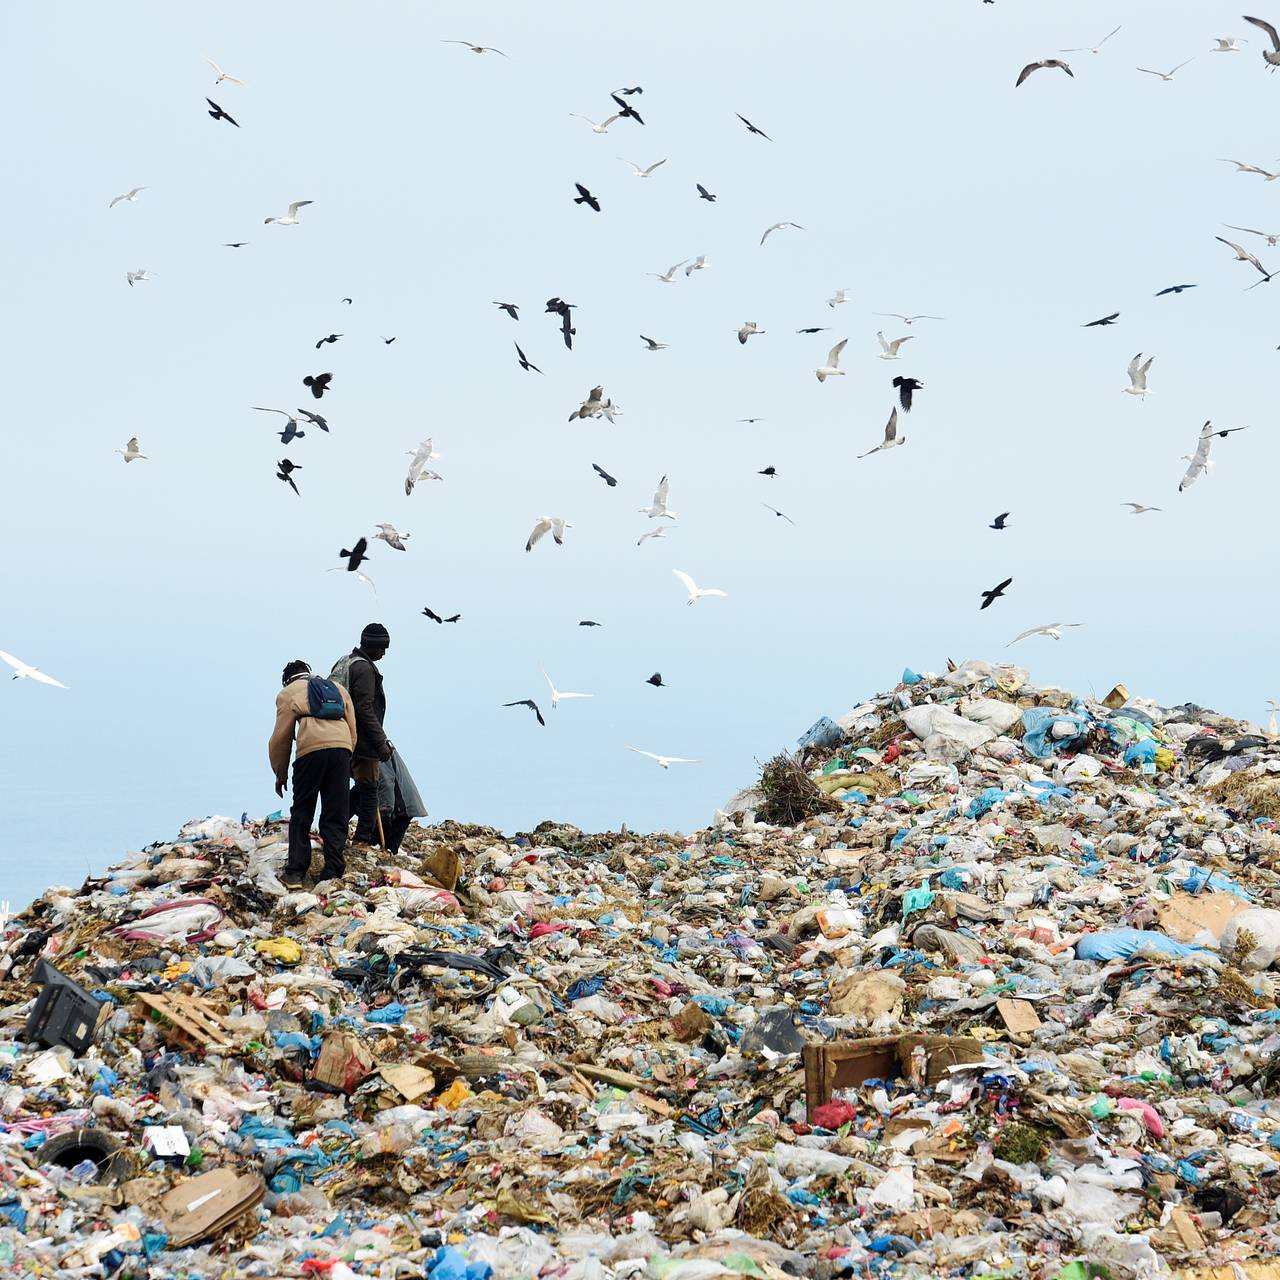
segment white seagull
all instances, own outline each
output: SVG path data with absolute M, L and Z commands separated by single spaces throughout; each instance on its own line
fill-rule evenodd
M 452 43 L 465 46 L 472 52 L 478 54 L 482 54 L 488 52 L 495 52 L 506 58 L 510 56 L 506 54 L 501 50 L 493 47 L 478 45 L 466 40 L 441 40 L 442 43 Z
M 117 204 L 121 202 L 136 202 L 137 197 L 140 192 L 149 188 L 144 186 L 133 188 L 126 192 L 113 198 L 108 207 L 113 208 Z
M 644 533 L 637 541 L 636 546 L 641 545 L 645 540 L 650 539 L 665 538 L 669 527 L 677 527 L 675 526 L 659 526 Z
M 1132 515 L 1139 515 L 1151 512 L 1160 512 L 1164 509 L 1154 506 L 1150 506 L 1135 502 L 1125 502 L 1121 504 L 1130 507 Z
M 401 534 L 391 523 L 379 523 L 377 527 L 379 532 L 374 535 L 376 539 L 382 540 L 394 549 L 405 551 L 404 541 L 412 536 L 407 533 Z
M 1150 393 L 1147 384 L 1147 375 L 1155 357 L 1149 357 L 1145 363 L 1140 363 L 1142 354 L 1140 351 L 1130 362 L 1127 368 L 1127 373 L 1130 380 L 1130 386 L 1122 389 L 1124 393 L 1144 397 Z
M 1244 20 L 1264 31 L 1270 38 L 1273 46 L 1272 50 L 1263 49 L 1264 60 L 1273 71 L 1280 63 L 1280 37 L 1274 25 L 1258 18 L 1242 15 Z
M 204 55 L 203 59 L 209 66 L 213 68 L 216 74 L 215 85 L 219 84 L 225 81 L 246 87 L 246 82 L 225 72 L 215 61 Z
M 847 294 L 848 290 L 845 288 L 838 288 L 835 292 L 832 298 L 827 300 L 827 305 L 833 309 L 837 306 L 847 301 Z
M 899 313 L 871 313 L 875 315 L 887 318 L 896 318 L 901 320 L 905 324 L 910 325 L 920 319 L 929 319 L 942 320 L 946 318 L 932 315 L 921 314 L 909 316 L 903 315 Z
M 117 449 L 113 450 L 121 455 L 126 464 L 138 459 L 148 460 L 146 455 L 139 451 L 139 443 L 137 437 L 131 437 L 124 449 Z
M 912 339 L 914 335 L 908 335 L 888 342 L 880 330 L 876 334 L 881 350 L 879 358 L 886 360 L 896 360 L 900 358 L 899 351 L 903 343 Z
M 646 168 L 642 168 L 634 163 L 621 157 L 620 158 L 632 168 L 635 176 L 642 178 L 648 178 L 657 168 L 666 163 L 666 158 L 650 165 Z
M 700 760 L 654 754 L 628 745 L 624 748 L 653 760 L 663 769 L 667 770 L 671 764 L 699 764 L 704 763 Z
M 153 274 L 145 269 L 139 269 L 126 271 L 126 277 L 128 284 L 132 287 L 135 283 L 142 282 L 147 282 L 153 278 Z
M 716 597 L 727 598 L 727 593 L 720 589 L 699 588 L 692 578 L 681 570 L 673 569 L 673 573 L 684 586 L 688 594 L 687 605 L 691 606 L 704 597 Z
M 299 225 L 298 211 L 302 208 L 311 204 L 313 200 L 302 200 L 289 203 L 287 214 L 280 217 L 269 217 L 264 220 L 264 224 L 291 225 Z
M 1183 455 L 1189 464 L 1179 485 L 1179 493 L 1188 488 L 1203 474 L 1211 468 L 1213 464 L 1209 460 L 1209 456 L 1213 434 L 1204 434 L 1202 429 L 1194 455 Z
M 551 708 L 555 709 L 560 699 L 569 699 L 592 698 L 593 694 L 562 691 L 557 690 L 545 669 L 539 666 L 551 692 Z
M 576 113 L 570 113 L 571 117 L 583 120 L 589 124 L 593 132 L 600 135 L 606 134 L 609 126 L 620 118 L 616 113 L 607 117 L 606 119 L 599 123 L 592 121 L 587 117 Z
M 1231 229 L 1259 236 L 1266 240 L 1268 246 L 1273 247 L 1280 243 L 1280 233 L 1273 234 L 1258 230 L 1237 226 L 1233 224 L 1223 224 Z
M 1249 42 L 1240 38 L 1215 38 L 1216 42 L 1216 47 L 1210 51 L 1219 53 L 1243 51 L 1239 47 L 1241 43 Z
M 1248 263 L 1253 266 L 1265 277 L 1269 280 L 1271 275 L 1254 254 L 1248 251 L 1238 244 L 1219 236 L 1215 236 L 1216 240 L 1227 245 L 1235 251 L 1235 260 Z
M 666 283 L 670 283 L 674 282 L 676 274 L 680 267 L 685 265 L 688 260 L 682 260 L 682 261 L 670 267 L 666 273 L 646 273 L 647 275 L 655 277 L 661 282 Z
M 828 376 L 845 376 L 845 371 L 838 368 L 838 360 L 847 342 L 847 338 L 837 343 L 828 353 L 826 364 L 815 370 L 816 377 L 820 382 L 824 382 Z
M 692 272 L 709 269 L 710 263 L 705 255 L 698 255 L 690 264 L 685 267 L 685 274 L 687 278 Z
M 645 514 L 650 518 L 665 518 L 673 520 L 677 519 L 677 514 L 669 510 L 667 504 L 669 489 L 669 478 L 664 474 L 655 492 L 651 506 L 639 509 L 640 514 Z
M 762 246 L 770 234 L 777 230 L 788 228 L 806 229 L 799 224 L 787 221 L 784 221 L 773 224 L 765 230 L 761 238 L 760 243 Z
M 891 415 L 885 427 L 883 441 L 872 449 L 857 457 L 864 458 L 876 452 L 893 448 L 906 443 L 906 436 L 897 436 L 897 410 L 896 406 L 891 410 Z
M 1058 52 L 1089 52 L 1096 55 L 1100 52 L 1101 47 L 1121 29 L 1121 26 L 1117 26 L 1095 46 L 1089 47 L 1080 47 L 1069 49 L 1062 49 Z
M 1009 647 L 1022 640 L 1033 636 L 1040 635 L 1057 640 L 1062 638 L 1062 629 L 1079 627 L 1085 624 L 1076 623 L 1056 622 L 1031 628 L 1014 637 L 1005 647 Z
M 1195 58 L 1190 58 L 1178 64 L 1167 73 L 1139 67 L 1135 68 L 1141 72 L 1158 76 L 1165 82 L 1171 81 L 1176 72 Z
M 556 545 L 563 546 L 564 530 L 575 527 L 560 517 L 541 516 L 538 520 L 530 534 L 525 547 L 526 552 L 530 552 L 546 533 L 550 532 Z
M 346 574 L 347 577 L 365 584 L 377 595 L 377 589 L 375 583 L 366 575 L 362 571 L 358 570 L 352 573 L 348 573 L 342 565 L 326 570 L 326 572 L 340 572 Z
M 40 683 L 60 688 L 67 689 L 65 685 L 44 673 L 37 668 L 26 663 L 6 652 L 0 649 L 0 659 L 16 672 L 11 679 L 32 679 Z
M 411 458 L 405 482 L 406 497 L 411 494 L 417 481 L 425 474 L 428 479 L 442 479 L 436 472 L 424 470 L 429 462 L 437 459 L 440 455 L 432 450 L 432 438 L 428 437 L 414 451 L 407 451 Z
M 1257 166 L 1226 158 L 1220 158 L 1220 162 L 1235 164 L 1237 172 L 1260 174 L 1266 181 L 1273 181 L 1280 177 L 1280 172 L 1269 171 Z
M 651 352 L 659 351 L 667 348 L 669 344 L 658 341 L 650 337 L 643 335 L 639 335 L 642 341 L 647 344 L 647 350 Z
M 767 332 L 759 328 L 755 321 L 746 321 L 738 328 L 737 333 L 738 339 L 741 344 L 745 345 L 750 336 Z

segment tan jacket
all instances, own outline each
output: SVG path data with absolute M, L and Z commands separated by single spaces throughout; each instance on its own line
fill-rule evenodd
M 309 677 L 303 676 L 295 679 L 282 688 L 276 699 L 276 721 L 269 743 L 269 760 L 276 778 L 281 781 L 287 778 L 291 749 L 293 745 L 296 725 L 298 758 L 319 750 L 331 748 L 353 749 L 356 738 L 356 723 L 353 703 L 346 689 L 339 685 L 345 709 L 345 718 L 330 720 L 316 719 L 310 715 L 307 688 Z

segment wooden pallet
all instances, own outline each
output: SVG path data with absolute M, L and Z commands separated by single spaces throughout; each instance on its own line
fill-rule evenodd
M 203 999 L 176 993 L 161 994 L 138 993 L 136 998 L 158 1018 L 159 1028 L 165 1039 L 191 1051 L 208 1051 L 225 1052 L 236 1048 L 235 1038 L 221 1016 Z

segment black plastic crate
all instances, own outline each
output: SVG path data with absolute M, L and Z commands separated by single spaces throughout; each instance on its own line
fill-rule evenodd
M 25 1027 L 24 1038 L 50 1047 L 65 1046 L 80 1056 L 94 1040 L 101 1005 L 93 996 L 46 961 L 39 960 L 33 980 L 42 986 Z

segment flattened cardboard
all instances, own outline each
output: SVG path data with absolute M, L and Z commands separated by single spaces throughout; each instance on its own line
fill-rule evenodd
M 1041 1026 L 1041 1022 L 1033 1005 L 1027 1001 L 1015 998 L 999 998 L 996 1003 L 996 1008 L 1007 1029 L 1012 1033 L 1017 1034 L 1033 1031 Z
M 1178 891 L 1158 909 L 1157 917 L 1160 928 L 1178 942 L 1189 943 L 1201 932 L 1207 930 L 1215 939 L 1219 939 L 1229 919 L 1237 913 L 1250 907 L 1248 902 L 1232 893 L 1220 892 L 1207 892 L 1194 895 Z
M 259 1203 L 265 1196 L 265 1184 L 258 1174 L 239 1174 L 229 1169 L 217 1169 L 174 1187 L 161 1198 L 159 1210 L 169 1238 L 168 1248 L 181 1248 L 219 1233 Z
M 395 1090 L 409 1103 L 413 1103 L 419 1098 L 433 1091 L 436 1086 L 436 1079 L 433 1072 L 425 1068 L 411 1064 L 381 1063 L 378 1067 L 379 1073 L 384 1081 Z

